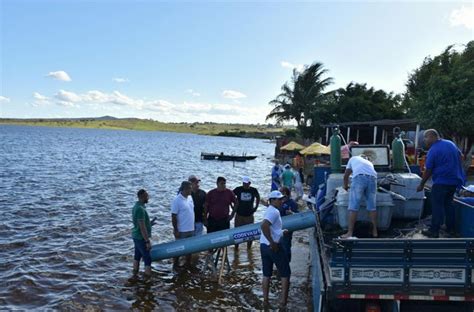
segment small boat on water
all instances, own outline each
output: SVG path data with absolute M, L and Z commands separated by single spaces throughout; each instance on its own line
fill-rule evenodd
M 246 162 L 244 161 L 251 160 L 252 160 L 258 157 L 257 156 L 237 155 L 227 155 L 223 153 L 218 153 L 220 154 L 214 153 L 206 153 L 202 152 L 201 155 L 201 159 L 204 160 L 212 160 L 229 161 Z

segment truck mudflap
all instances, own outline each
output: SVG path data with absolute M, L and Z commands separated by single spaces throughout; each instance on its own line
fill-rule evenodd
M 358 239 L 354 240 L 342 239 L 334 239 L 329 262 L 329 277 L 327 293 L 328 298 L 349 299 L 423 300 L 444 301 L 474 301 L 474 239 Z

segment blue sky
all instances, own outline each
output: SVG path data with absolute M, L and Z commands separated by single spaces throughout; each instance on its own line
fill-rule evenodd
M 216 1 L 163 2 L 153 1 L 86 1 L 0 0 L 0 54 L 0 117 L 26 118 L 91 117 L 107 115 L 182 122 L 206 121 L 241 123 L 263 123 L 271 108 L 268 102 L 278 95 L 281 85 L 291 78 L 292 68 L 321 61 L 335 82 L 328 90 L 345 86 L 352 81 L 388 91 L 402 92 L 409 73 L 420 66 L 425 56 L 440 54 L 449 44 L 465 44 L 474 38 L 474 2 L 444 1 L 378 1 L 279 2 L 267 1 L 246 2 Z

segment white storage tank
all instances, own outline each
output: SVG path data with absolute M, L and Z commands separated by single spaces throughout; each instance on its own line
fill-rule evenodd
M 421 181 L 421 177 L 416 174 L 410 173 L 401 173 L 397 174 L 394 174 L 394 178 L 401 184 L 405 186 L 391 185 L 390 190 L 401 195 L 407 199 L 406 201 L 394 198 L 393 218 L 398 219 L 419 219 L 422 213 L 424 200 L 425 198 L 424 191 L 417 192 L 417 187 Z
M 385 193 L 377 192 L 376 196 L 377 218 L 377 228 L 381 230 L 386 230 L 390 227 L 392 216 L 394 203 L 393 205 L 392 195 Z M 344 229 L 348 229 L 348 213 L 349 193 L 342 188 L 340 188 L 336 199 L 337 219 L 338 224 Z M 357 217 L 357 221 L 365 221 L 370 222 L 370 218 L 369 218 L 365 200 L 363 200 L 360 206 Z

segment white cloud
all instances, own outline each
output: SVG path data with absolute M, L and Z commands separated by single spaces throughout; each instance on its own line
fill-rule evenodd
M 450 19 L 451 26 L 463 26 L 471 30 L 474 30 L 474 7 L 471 7 L 471 8 L 463 6 L 461 9 L 455 9 L 451 12 Z
M 129 79 L 123 78 L 113 78 L 113 81 L 118 83 L 122 83 L 129 82 Z
M 34 92 L 33 94 L 34 102 L 31 104 L 36 107 L 52 104 L 51 103 L 50 98 L 41 94 L 37 92 Z
M 79 102 L 83 100 L 81 96 L 73 92 L 71 92 L 63 90 L 59 90 L 59 92 L 54 97 L 60 101 L 71 103 L 72 102 Z
M 230 90 L 224 90 L 222 93 L 222 95 L 224 98 L 236 100 L 241 98 L 245 98 L 248 97 L 244 94 L 238 91 Z
M 304 68 L 304 65 L 300 64 L 293 64 L 289 62 L 285 61 L 281 61 L 281 66 L 284 68 L 295 69 L 299 72 L 302 72 Z
M 5 103 L 9 103 L 10 102 L 10 98 L 4 96 L 0 96 L 0 103 L 5 102 Z
M 34 105 L 39 106 L 45 103 L 53 103 L 59 106 L 70 108 L 75 108 L 80 107 L 88 112 L 92 110 L 106 112 L 114 111 L 116 115 L 135 116 L 142 118 L 152 118 L 168 122 L 179 122 L 184 120 L 189 122 L 200 121 L 239 123 L 255 123 L 262 122 L 268 112 L 267 108 L 253 105 L 213 103 L 195 102 L 186 102 L 175 103 L 160 99 L 135 98 L 122 93 L 118 91 L 109 92 L 105 92 L 97 90 L 91 90 L 84 93 L 77 93 L 65 90 L 59 90 L 57 93 L 50 97 L 41 94 L 36 91 L 33 95 L 36 101 Z M 239 92 L 233 91 L 238 93 L 240 97 L 246 96 Z
M 187 91 L 186 89 L 186 93 L 188 93 L 192 95 L 193 96 L 197 97 L 201 96 L 201 94 L 197 92 L 192 89 L 188 89 Z
M 49 72 L 48 75 L 45 76 L 50 77 L 57 80 L 66 81 L 68 82 L 72 80 L 71 79 L 69 75 L 64 71 L 57 71 L 53 72 Z
M 49 100 L 47 99 L 49 98 L 45 96 L 40 94 L 41 93 L 35 92 L 34 91 L 33 96 L 36 100 L 43 101 Z
M 61 106 L 70 107 L 80 107 L 80 105 L 70 102 L 66 101 L 58 101 L 57 104 Z

